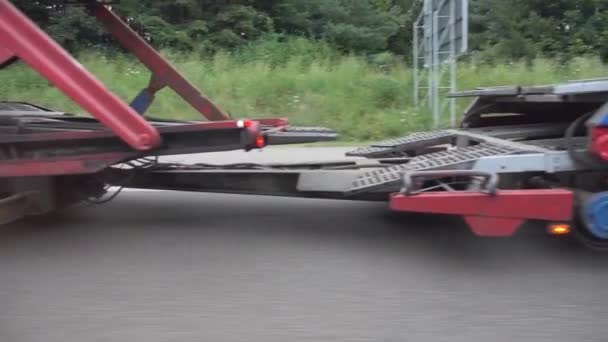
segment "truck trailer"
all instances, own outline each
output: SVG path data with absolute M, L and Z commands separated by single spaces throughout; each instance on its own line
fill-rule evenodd
M 344 159 L 328 162 L 254 164 L 245 162 L 227 165 L 167 162 L 163 157 L 182 154 L 242 150 L 250 151 L 273 145 L 307 143 L 337 139 L 337 133 L 327 127 L 292 127 L 285 118 L 236 119 L 215 104 L 133 30 L 112 9 L 112 0 L 72 0 L 64 3 L 84 6 L 120 43 L 151 71 L 150 82 L 128 103 L 118 97 L 8 0 L 0 0 L 0 69 L 18 61 L 27 64 L 83 108 L 91 116 L 79 116 L 31 103 L 0 101 L 0 223 L 7 223 L 31 215 L 42 215 L 80 202 L 103 203 L 113 199 L 124 188 L 152 189 L 368 201 L 386 201 L 390 210 L 397 211 L 462 216 L 474 234 L 484 237 L 506 237 L 514 235 L 526 220 L 546 223 L 549 235 L 572 235 L 588 247 L 601 250 L 608 248 L 608 79 L 582 80 L 553 85 L 482 88 L 451 94 L 455 97 L 473 99 L 457 128 L 413 133 L 349 151 Z M 148 110 L 157 92 L 168 87 L 202 115 L 200 121 L 160 120 L 149 115 Z

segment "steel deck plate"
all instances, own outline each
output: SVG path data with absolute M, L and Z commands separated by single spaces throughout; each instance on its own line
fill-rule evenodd
M 359 148 L 346 154 L 348 156 L 357 156 L 373 158 L 388 156 L 402 156 L 404 151 L 413 150 L 424 147 L 449 143 L 456 137 L 455 131 L 447 130 L 439 130 L 437 131 L 416 132 L 403 137 L 385 140 L 377 143 L 373 143 L 370 147 Z
M 379 147 L 369 146 L 367 147 L 363 147 L 346 153 L 346 156 L 357 157 L 363 157 L 372 158 L 381 157 L 385 157 L 389 155 L 394 155 L 401 156 L 401 154 L 396 151 L 392 148 L 386 147 Z
M 455 135 L 453 131 L 445 130 L 434 131 L 418 132 L 410 134 L 406 136 L 387 140 L 372 144 L 371 146 L 377 147 L 406 148 L 413 144 L 418 143 L 424 143 L 424 145 L 434 144 L 436 140 L 439 143 L 449 142 Z
M 402 174 L 407 171 L 415 171 L 454 167 L 461 167 L 461 164 L 474 161 L 482 157 L 511 154 L 524 151 L 504 146 L 487 143 L 482 143 L 477 145 L 445 151 L 436 152 L 418 156 L 411 159 L 409 163 L 401 164 L 385 168 L 377 169 L 365 172 L 354 181 L 351 188 L 346 192 L 352 194 L 367 191 L 376 190 L 394 186 L 396 190 L 400 186 Z

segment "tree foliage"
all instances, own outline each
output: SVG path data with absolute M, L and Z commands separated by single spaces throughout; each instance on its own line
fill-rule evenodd
M 412 36 L 412 25 L 421 7 L 422 0 L 165 0 L 122 0 L 116 10 L 134 25 L 143 28 L 153 44 L 161 48 L 170 48 L 180 50 L 214 52 L 220 49 L 236 49 L 262 37 L 302 37 L 314 40 L 322 40 L 339 50 L 347 53 L 374 54 L 387 51 L 404 56 L 410 56 Z M 531 59 L 537 56 L 564 58 L 594 53 L 608 61 L 608 0 L 471 0 L 471 46 L 474 53 L 488 60 L 505 59 Z M 84 7 L 63 5 L 63 0 L 12 0 L 62 44 L 73 50 L 95 46 L 108 46 L 112 42 L 91 17 L 86 16 Z
M 508 1 L 498 0 L 473 0 L 471 25 L 473 47 L 474 51 L 484 51 L 485 57 L 496 58 L 530 58 L 541 55 L 550 57 L 567 58 L 587 54 L 599 54 L 604 60 L 608 59 L 608 2 L 604 0 L 512 0 Z

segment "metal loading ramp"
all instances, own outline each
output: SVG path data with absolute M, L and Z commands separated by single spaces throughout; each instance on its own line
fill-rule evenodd
M 490 127 L 467 129 L 451 129 L 413 133 L 404 137 L 384 141 L 376 143 L 369 147 L 359 148 L 346 154 L 352 156 L 374 159 L 387 158 L 406 158 L 408 162 L 362 171 L 345 193 L 350 194 L 372 191 L 396 191 L 401 183 L 401 176 L 406 172 L 445 169 L 456 169 L 465 170 L 472 169 L 478 161 L 488 158 L 498 158 L 517 155 L 523 157 L 549 153 L 556 150 L 563 138 L 556 139 L 552 137 L 563 135 L 566 125 L 562 123 L 521 125 L 497 127 Z M 559 158 L 566 158 L 560 154 Z
M 440 130 L 438 131 L 417 132 L 406 136 L 387 140 L 375 143 L 368 147 L 363 147 L 346 153 L 347 156 L 372 158 L 393 156 L 395 157 L 407 155 L 409 151 L 424 147 L 443 144 L 447 144 L 453 141 L 456 136 L 456 132 L 449 130 Z
M 569 124 L 564 122 L 556 122 L 556 123 L 501 126 L 463 129 L 450 129 L 412 133 L 404 137 L 394 138 L 371 144 L 370 146 L 358 148 L 345 154 L 349 156 L 353 157 L 378 158 L 404 157 L 418 155 L 420 151 L 424 151 L 428 152 L 430 148 L 440 145 L 447 144 L 456 144 L 458 139 L 463 140 L 469 139 L 482 142 L 491 140 L 500 145 L 502 145 L 510 143 L 509 139 L 531 139 L 526 144 L 535 140 L 558 136 L 562 136 Z
M 377 169 L 365 172 L 354 181 L 351 188 L 347 192 L 351 194 L 370 191 L 375 191 L 389 188 L 394 190 L 400 186 L 404 172 L 440 169 L 468 169 L 470 164 L 483 157 L 507 155 L 525 152 L 525 150 L 515 148 L 507 146 L 488 143 L 479 143 L 481 144 L 466 147 L 431 153 L 414 157 L 407 163 Z

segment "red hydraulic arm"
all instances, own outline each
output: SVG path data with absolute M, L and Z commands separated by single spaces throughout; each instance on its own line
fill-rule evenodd
M 194 108 L 209 120 L 230 120 L 229 115 L 214 104 L 193 85 L 187 80 L 165 59 L 113 12 L 106 6 L 99 4 L 95 4 L 92 9 L 95 16 L 120 43 L 137 57 L 152 73 L 149 85 L 138 97 L 140 101 L 134 105 L 142 114 L 152 101 L 155 93 L 166 86 L 170 87 Z
M 135 111 L 109 90 L 51 38 L 7 0 L 0 0 L 0 65 L 16 57 L 27 63 L 55 85 L 61 90 L 113 131 L 132 147 L 138 150 L 146 150 L 159 146 L 161 139 L 157 130 Z

